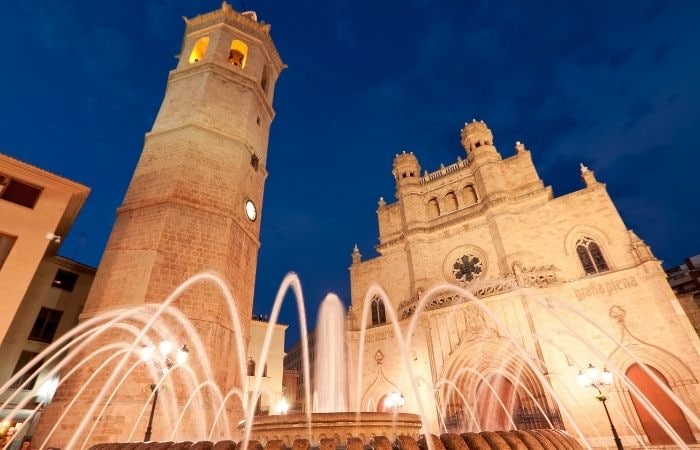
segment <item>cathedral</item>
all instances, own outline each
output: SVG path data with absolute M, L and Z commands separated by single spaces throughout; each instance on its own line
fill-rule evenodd
M 606 189 L 589 168 L 581 164 L 582 189 L 556 198 L 537 173 L 530 151 L 519 141 L 512 156 L 503 158 L 495 146 L 493 133 L 484 122 L 474 120 L 463 127 L 460 140 L 467 155 L 435 171 L 422 173 L 418 158 L 411 151 L 395 155 L 392 174 L 396 183 L 396 201 L 390 203 L 380 198 L 377 212 L 379 227 L 378 257 L 363 260 L 357 246 L 353 251 L 350 271 L 352 299 L 347 321 L 349 367 L 364 355 L 362 374 L 349 371 L 351 409 L 382 411 L 393 406 L 387 399 L 400 394 L 403 412 L 418 412 L 421 406 L 434 430 L 462 431 L 561 427 L 599 447 L 610 443 L 610 426 L 599 401 L 603 399 L 625 447 L 698 441 L 700 430 L 686 415 L 699 413 L 700 341 L 668 283 L 665 274 L 649 247 L 624 223 Z M 601 392 L 576 382 L 584 373 L 604 373 L 610 385 Z M 396 350 L 407 344 L 405 356 Z M 659 423 L 670 426 L 672 432 L 665 431 Z M 367 328 L 361 345 L 363 322 Z
M 604 186 L 587 167 L 580 165 L 583 189 L 557 198 L 538 176 L 528 149 L 518 142 L 513 156 L 503 159 L 485 122 L 473 121 L 465 125 L 460 137 L 467 156 L 434 172 L 425 174 L 413 152 L 395 155 L 396 202 L 378 201 L 379 257 L 363 261 L 359 249 L 353 251 L 350 272 L 352 297 L 347 319 L 349 410 L 423 412 L 425 432 L 561 428 L 599 448 L 609 444 L 608 406 L 622 444 L 636 447 L 698 441 L 700 342 L 651 250 L 623 221 Z M 168 75 L 165 95 L 117 216 L 78 325 L 100 324 L 75 350 L 76 362 L 37 423 L 34 442 L 70 449 L 98 442 L 133 441 L 137 430 L 147 430 L 143 440 L 196 439 L 207 417 L 198 411 L 214 411 L 213 394 L 203 399 L 200 410 L 187 409 L 193 380 L 205 379 L 212 392 L 233 393 L 249 384 L 251 373 L 265 374 L 266 361 L 257 361 L 261 370 L 246 372 L 240 358 L 261 327 L 249 321 L 252 311 L 270 127 L 275 115 L 273 104 L 275 84 L 285 67 L 271 37 L 270 27 L 253 12 L 238 12 L 225 2 L 220 9 L 187 19 L 178 64 Z M 159 362 L 135 352 L 154 322 L 154 311 L 195 274 L 217 272 L 235 300 L 229 303 L 219 284 L 196 283 L 173 300 L 173 308 L 142 350 L 161 351 Z M 224 419 L 236 425 L 244 413 L 242 402 L 233 397 L 219 408 Z M 174 342 L 186 356 L 193 347 L 187 367 L 176 374 L 168 353 Z M 163 396 L 171 402 L 156 414 L 157 380 L 171 377 Z M 114 388 L 129 361 L 129 382 Z M 224 433 L 212 426 L 209 439 L 228 438 Z M 130 322 L 105 322 L 118 313 Z M 579 383 L 584 375 L 603 382 Z M 151 402 L 151 413 L 138 415 Z

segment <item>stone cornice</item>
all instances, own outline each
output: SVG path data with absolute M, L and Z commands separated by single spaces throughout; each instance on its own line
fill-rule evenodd
M 462 223 L 483 217 L 486 220 L 484 216 L 494 208 L 504 204 L 511 204 L 543 193 L 548 194 L 546 199 L 551 200 L 551 187 L 545 187 L 533 192 L 529 192 L 523 195 L 518 196 L 510 194 L 487 199 L 484 201 L 449 214 L 454 217 L 444 216 L 447 220 L 443 220 L 438 223 L 430 225 L 414 226 L 396 237 L 376 245 L 374 249 L 380 252 L 389 248 L 402 242 L 412 235 L 438 232 Z M 465 214 L 470 209 L 474 210 Z
M 252 90 L 270 118 L 271 121 L 275 116 L 274 108 L 255 78 L 251 75 L 241 69 L 229 67 L 231 65 L 212 61 L 190 65 L 184 68 L 177 68 L 170 71 L 168 78 L 168 83 L 193 76 L 197 76 L 204 72 L 208 71 L 216 75 L 224 77 L 228 81 L 239 84 Z M 232 74 L 231 70 L 237 70 Z
M 56 255 L 46 258 L 47 261 L 60 266 L 68 268 L 72 270 L 87 274 L 95 275 L 96 268 L 79 262 L 63 256 Z
M 257 249 L 261 246 L 258 237 L 241 225 L 239 219 L 234 215 L 225 214 L 218 210 L 212 208 L 199 205 L 195 206 L 187 202 L 174 198 L 167 198 L 169 199 L 149 202 L 139 202 L 130 206 L 122 206 L 116 209 L 118 214 L 156 206 L 171 204 L 182 206 L 186 208 L 193 209 L 228 219 L 238 224 L 240 230 L 253 241 L 253 242 Z
M 153 131 L 146 133 L 146 139 L 180 131 L 189 128 L 195 128 L 206 133 L 210 133 L 229 141 L 239 144 L 245 148 L 251 156 L 254 154 L 253 147 L 245 141 L 237 137 L 228 135 L 211 129 L 198 124 L 192 123 L 173 128 L 153 132 Z M 261 160 L 259 167 L 262 173 L 265 180 L 269 174 Z

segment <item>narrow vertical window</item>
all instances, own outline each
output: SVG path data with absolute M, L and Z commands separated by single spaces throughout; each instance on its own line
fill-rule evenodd
M 477 198 L 475 190 L 473 186 L 469 185 L 464 188 L 463 193 L 464 204 L 467 206 L 470 205 L 477 203 Z
M 604 272 L 610 270 L 597 243 L 592 241 L 588 244 L 588 249 L 591 255 L 591 257 L 599 273 L 600 272 Z
M 433 219 L 439 217 L 440 213 L 440 208 L 437 199 L 433 198 L 428 203 L 427 207 L 428 213 L 428 217 L 429 219 Z
M 576 252 L 586 275 L 590 275 L 605 272 L 610 270 L 606 261 L 598 244 L 589 237 L 585 237 L 578 240 L 576 244 Z
M 454 192 L 449 192 L 445 197 L 445 208 L 446 212 L 451 212 L 457 210 L 458 204 L 457 205 L 457 200 L 455 195 Z
M 255 361 L 251 358 L 249 358 L 247 362 L 247 375 L 250 376 L 254 376 L 255 374 Z
M 269 87 L 269 69 L 267 65 L 263 70 L 261 81 L 261 86 L 264 92 L 267 92 Z
M 373 326 L 384 324 L 386 323 L 386 314 L 384 305 L 381 299 L 375 297 L 372 301 L 371 307 L 372 321 Z
M 203 37 L 197 40 L 189 57 L 189 63 L 192 64 L 196 63 L 202 60 L 206 53 L 208 47 L 209 41 L 209 37 Z
M 386 316 L 384 303 L 380 300 L 378 300 L 379 306 L 379 323 L 381 324 L 385 324 L 386 322 Z
M 247 59 L 248 47 L 246 44 L 239 40 L 233 40 L 230 49 L 229 53 L 228 62 L 234 65 L 243 69 L 245 67 Z
M 28 338 L 30 340 L 46 343 L 51 343 L 57 331 L 63 312 L 58 310 L 42 307 L 39 312 Z
M 16 240 L 16 237 L 3 234 L 0 233 L 0 268 L 1 270 L 4 263 L 8 257 L 11 250 Z
M 254 170 L 257 171 L 258 171 L 259 167 L 259 159 L 256 154 L 252 154 L 250 163 Z
M 39 354 L 37 353 L 23 350 L 16 364 L 13 374 L 15 374 L 27 365 L 34 358 Z M 10 389 L 19 389 L 26 380 L 39 368 L 43 361 L 40 361 L 36 363 L 10 386 Z M 23 390 L 29 390 L 33 389 L 37 378 L 35 376 L 28 384 L 23 387 Z

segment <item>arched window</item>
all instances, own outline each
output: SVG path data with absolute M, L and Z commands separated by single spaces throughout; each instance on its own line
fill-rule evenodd
M 465 206 L 471 205 L 477 203 L 477 198 L 475 190 L 473 186 L 469 185 L 464 188 L 463 193 L 463 197 Z
M 589 237 L 585 237 L 576 241 L 576 252 L 580 260 L 586 274 L 589 275 L 609 271 L 609 267 L 598 244 Z
M 247 375 L 250 376 L 254 376 L 255 374 L 255 361 L 251 358 L 249 358 L 247 362 Z
M 382 300 L 378 298 L 373 298 L 371 306 L 371 322 L 372 326 L 380 325 L 386 323 L 386 317 L 385 308 Z
M 209 37 L 203 37 L 197 40 L 189 57 L 189 63 L 192 64 L 201 61 L 204 57 L 206 53 L 208 47 L 209 41 Z
M 686 443 L 695 443 L 695 439 L 687 420 L 679 407 L 643 369 L 639 364 L 633 364 L 626 372 L 626 376 L 642 393 L 682 439 Z M 674 445 L 675 443 L 667 434 L 650 411 L 646 409 L 636 395 L 630 391 L 632 402 L 644 430 L 651 445 Z M 661 380 L 668 387 L 668 381 L 659 371 L 650 366 L 645 366 Z
M 445 197 L 444 203 L 445 205 L 445 211 L 447 212 L 451 212 L 457 210 L 457 205 L 458 207 L 456 196 L 453 192 L 449 192 Z
M 261 81 L 261 86 L 264 92 L 268 92 L 269 82 L 269 70 L 270 70 L 268 66 L 265 66 L 263 70 Z
M 231 44 L 228 60 L 228 62 L 234 65 L 243 69 L 245 67 L 247 59 L 248 47 L 245 43 L 239 40 L 233 40 Z
M 439 205 L 437 199 L 433 198 L 428 203 L 427 207 L 428 217 L 431 219 L 439 217 L 440 213 L 440 210 Z

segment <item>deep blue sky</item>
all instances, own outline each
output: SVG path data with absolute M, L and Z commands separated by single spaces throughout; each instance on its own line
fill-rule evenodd
M 544 180 L 558 196 L 581 187 L 577 163 L 584 161 L 607 186 L 629 228 L 634 229 L 669 266 L 700 250 L 698 168 L 700 164 L 700 1 L 534 2 L 468 1 L 277 1 L 245 0 L 245 8 L 256 10 L 259 18 L 272 24 L 272 35 L 288 68 L 276 86 L 276 119 L 272 125 L 256 296 L 256 312 L 267 313 L 278 285 L 286 271 L 296 270 L 302 278 L 308 307 L 313 312 L 326 291 L 335 290 L 347 303 L 349 296 L 348 268 L 352 246 L 357 242 L 364 256 L 373 256 L 378 234 L 375 211 L 379 195 L 393 200 L 394 184 L 390 171 L 394 154 L 404 149 L 415 151 L 424 169 L 433 170 L 464 155 L 458 133 L 465 120 L 484 119 L 494 132 L 496 145 L 504 157 L 512 155 L 515 140 L 525 141 Z M 107 2 L 65 0 L 3 2 L 0 38 L 4 49 L 0 67 L 0 151 L 89 185 L 93 192 L 60 253 L 96 266 L 143 144 L 163 96 L 168 71 L 175 66 L 184 26 L 181 18 L 220 7 L 220 1 L 170 0 L 126 0 Z M 294 323 L 291 302 L 282 320 Z M 298 327 L 288 330 L 288 342 L 297 340 Z

